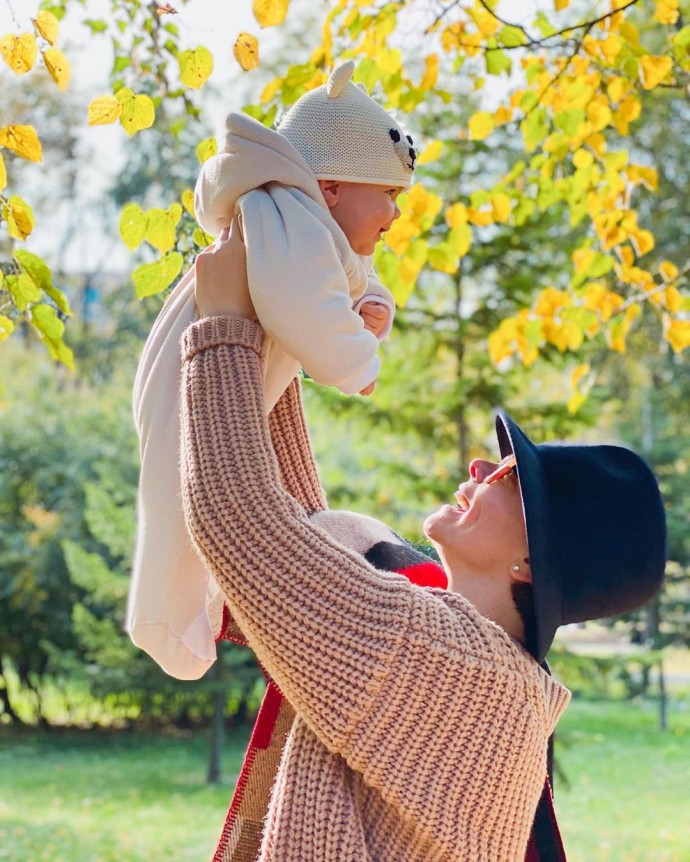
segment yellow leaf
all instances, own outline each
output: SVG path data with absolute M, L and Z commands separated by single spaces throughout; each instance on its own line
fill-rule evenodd
M 587 108 L 587 115 L 592 125 L 592 131 L 600 131 L 610 124 L 612 120 L 612 112 L 608 106 L 597 101 L 591 101 Z
M 664 282 L 667 283 L 676 279 L 678 275 L 678 269 L 671 261 L 664 260 L 659 265 L 659 272 Z
M 658 188 L 658 173 L 655 168 L 642 166 L 631 164 L 626 171 L 628 177 L 631 182 L 636 184 L 641 183 L 647 188 L 653 191 Z
M 510 122 L 513 115 L 513 111 L 511 107 L 501 105 L 494 113 L 494 124 L 497 126 Z
M 141 208 L 136 203 L 132 203 L 125 206 L 121 213 L 119 228 L 120 235 L 123 241 L 130 251 L 135 250 L 143 241 L 146 233 L 147 221 L 147 217 Z
M 469 223 L 481 227 L 490 225 L 494 223 L 493 214 L 491 211 L 482 211 L 471 207 L 467 209 L 467 217 Z
M 422 79 L 420 83 L 419 88 L 426 91 L 435 88 L 438 79 L 439 61 L 437 54 L 433 54 L 425 57 L 425 71 Z
M 651 90 L 655 88 L 666 79 L 671 73 L 673 65 L 672 57 L 663 55 L 662 56 L 646 55 L 641 58 L 640 63 L 640 70 L 642 85 L 646 90 Z
M 139 266 L 131 273 L 137 296 L 142 298 L 160 293 L 166 289 L 174 280 L 181 270 L 184 260 L 183 256 L 177 252 L 173 252 L 153 262 Z
M 575 391 L 569 396 L 567 403 L 567 409 L 570 414 L 575 414 L 586 400 L 586 394 L 579 391 Z
M 426 164 L 434 161 L 439 158 L 443 149 L 443 142 L 437 140 L 430 143 L 423 151 L 415 163 L 418 165 Z
M 259 51 L 258 40 L 252 35 L 243 31 L 238 37 L 233 48 L 234 57 L 244 71 L 249 71 L 259 66 Z
M 289 0 L 253 0 L 253 13 L 257 21 L 261 27 L 266 27 L 275 26 L 281 24 L 285 18 L 289 7 Z
M 618 104 L 630 89 L 630 82 L 620 76 L 615 76 L 607 82 L 607 93 L 610 101 Z
M 488 112 L 477 112 L 470 117 L 469 124 L 469 134 L 470 140 L 484 140 L 493 130 L 495 125 L 494 116 Z
M 4 315 L 0 315 L 0 342 L 9 337 L 14 330 L 14 325 L 11 319 Z
M 502 192 L 498 192 L 492 196 L 491 201 L 493 220 L 498 223 L 507 222 L 510 217 L 512 206 L 512 200 L 508 195 Z
M 43 52 L 43 56 L 44 62 L 49 73 L 62 92 L 67 89 L 70 77 L 70 66 L 67 57 L 59 50 L 55 48 L 51 48 Z
M 168 211 L 158 208 L 151 209 L 147 213 L 147 221 L 145 237 L 147 241 L 161 252 L 161 254 L 166 254 L 175 245 L 176 227 L 179 222 L 182 210 L 180 204 L 173 204 Z
M 195 218 L 194 198 L 194 194 L 192 189 L 185 189 L 182 193 L 181 197 L 181 201 L 184 208 L 188 213 L 190 215 Z
M 675 313 L 679 311 L 683 308 L 684 301 L 683 296 L 679 290 L 673 286 L 669 286 L 664 292 L 664 300 L 666 307 L 671 313 Z
M 114 95 L 107 95 L 92 100 L 88 107 L 88 125 L 109 124 L 114 123 L 121 116 L 122 110 L 122 104 Z
M 210 76 L 213 70 L 213 57 L 211 53 L 207 48 L 201 46 L 194 50 L 187 50 L 180 53 L 178 59 L 180 70 L 180 78 L 183 83 L 194 89 L 199 89 Z
M 30 161 L 39 162 L 42 160 L 42 150 L 41 143 L 37 135 L 35 130 L 32 126 L 18 125 L 13 125 L 0 128 L 0 147 L 4 147 L 14 152 L 18 155 Z
M 49 44 L 54 45 L 58 38 L 59 26 L 58 20 L 55 15 L 50 12 L 42 9 L 32 21 L 36 29 L 39 33 Z
M 594 160 L 594 156 L 590 151 L 580 148 L 574 153 L 572 158 L 573 164 L 577 169 L 586 169 L 592 166 Z
M 261 93 L 260 98 L 261 104 L 266 104 L 275 98 L 275 97 L 283 85 L 283 80 L 279 77 L 278 77 L 265 86 Z
M 452 229 L 448 235 L 448 243 L 453 249 L 458 257 L 464 257 L 470 249 L 472 242 L 472 231 L 469 225 L 466 223 Z
M 569 6 L 570 0 L 554 0 L 554 7 L 557 12 L 561 11 Z
M 623 41 L 619 35 L 612 33 L 607 36 L 607 38 L 600 42 L 600 47 L 603 54 L 606 59 L 613 62 L 623 48 Z
M 33 229 L 34 225 L 34 216 L 31 208 L 20 196 L 11 196 L 3 206 L 2 211 L 2 216 L 7 222 L 10 236 L 23 241 L 29 236 Z
M 466 225 L 468 220 L 468 216 L 467 207 L 461 203 L 456 203 L 447 209 L 445 216 L 447 224 L 453 229 Z
M 571 374 L 570 382 L 573 388 L 576 388 L 584 376 L 589 374 L 591 367 L 588 363 L 582 363 L 575 368 Z
M 38 49 L 35 36 L 31 33 L 26 32 L 18 36 L 7 34 L 0 39 L 0 52 L 10 68 L 19 75 L 25 74 L 33 68 L 38 55 Z
M 679 353 L 690 346 L 690 321 L 680 320 L 674 320 L 666 318 L 665 336 L 675 353 Z
M 652 250 L 655 246 L 655 242 L 653 234 L 648 230 L 639 230 L 631 234 L 631 240 L 635 248 L 637 256 L 640 257 Z
M 122 106 L 122 112 L 120 116 L 120 123 L 130 137 L 137 132 L 149 127 L 153 124 L 155 117 L 154 103 L 148 95 L 135 95 L 130 88 L 121 88 L 115 96 Z
M 0 192 L 4 189 L 7 183 L 7 175 L 4 160 L 0 153 Z
M 218 150 L 217 142 L 215 138 L 208 138 L 199 142 L 195 150 L 200 163 L 202 164 L 211 157 L 217 154 Z
M 655 17 L 661 24 L 673 25 L 677 22 L 679 15 L 679 4 L 678 0 L 656 0 Z

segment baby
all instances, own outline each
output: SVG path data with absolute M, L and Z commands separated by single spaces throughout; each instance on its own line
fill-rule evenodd
M 391 329 L 395 301 L 372 271 L 372 257 L 376 244 L 398 215 L 397 196 L 410 184 L 416 157 L 412 142 L 378 104 L 350 80 L 355 66 L 349 61 L 332 72 L 327 84 L 300 97 L 274 132 L 244 114 L 229 114 L 225 150 L 203 164 L 194 193 L 198 223 L 210 234 L 219 235 L 236 219 L 245 243 L 249 289 L 256 314 L 266 334 L 263 354 L 265 409 L 268 414 L 302 368 L 318 383 L 333 385 L 348 394 L 372 391 L 379 370 L 378 343 Z M 141 456 L 137 534 L 126 626 L 134 642 L 148 653 L 171 675 L 183 679 L 200 677 L 215 660 L 219 590 L 190 543 L 182 509 L 178 467 L 180 338 L 196 315 L 193 267 L 168 296 L 143 349 L 134 385 L 133 404 Z
M 225 150 L 204 163 L 196 186 L 195 209 L 200 225 L 215 236 L 238 215 L 246 247 L 249 287 L 256 314 L 269 340 L 265 362 L 266 406 L 269 411 L 301 367 L 318 383 L 334 385 L 351 395 L 374 383 L 379 367 L 377 334 L 380 339 L 389 333 L 394 312 L 394 299 L 378 280 L 370 267 L 376 244 L 399 215 L 396 198 L 410 184 L 416 155 L 412 144 L 389 115 L 364 90 L 350 82 L 355 65 L 350 61 L 336 68 L 326 84 L 300 97 L 274 132 L 245 115 L 232 113 L 227 117 Z

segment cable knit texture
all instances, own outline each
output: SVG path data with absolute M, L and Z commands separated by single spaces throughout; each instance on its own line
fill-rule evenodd
M 182 454 L 183 500 L 189 530 L 202 556 L 218 580 L 236 620 L 259 659 L 296 711 L 274 788 L 259 857 L 262 862 L 477 862 L 522 862 L 545 775 L 547 740 L 568 701 L 568 691 L 545 673 L 507 633 L 480 615 L 462 596 L 435 589 L 421 589 L 393 574 L 378 571 L 309 521 L 302 507 L 283 489 L 262 400 L 260 360 L 256 352 L 257 325 L 245 321 L 238 330 L 219 317 L 193 323 L 183 338 Z

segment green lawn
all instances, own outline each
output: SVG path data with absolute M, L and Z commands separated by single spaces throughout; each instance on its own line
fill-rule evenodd
M 0 862 L 154 862 L 209 862 L 241 760 L 246 734 L 234 737 L 225 754 L 226 783 L 216 788 L 205 787 L 206 743 L 203 737 L 165 736 L 99 732 L 39 734 L 16 733 L 3 727 L 0 731 Z M 563 741 L 558 754 L 571 783 L 571 789 L 557 788 L 557 806 L 570 862 L 690 862 L 690 703 L 683 712 L 678 705 L 670 715 L 671 730 L 664 734 L 657 733 L 653 706 L 573 702 L 561 724 Z
M 658 732 L 655 704 L 644 705 L 573 702 L 560 723 L 563 741 L 558 754 L 571 785 L 570 789 L 558 786 L 556 803 L 569 862 L 690 862 L 690 703 L 687 699 L 672 704 L 668 731 Z

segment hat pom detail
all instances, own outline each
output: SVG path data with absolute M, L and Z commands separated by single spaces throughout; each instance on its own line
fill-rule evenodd
M 338 98 L 346 84 L 350 81 L 354 73 L 355 68 L 355 64 L 351 59 L 336 67 L 331 74 L 326 85 L 326 92 L 328 97 L 332 99 Z

